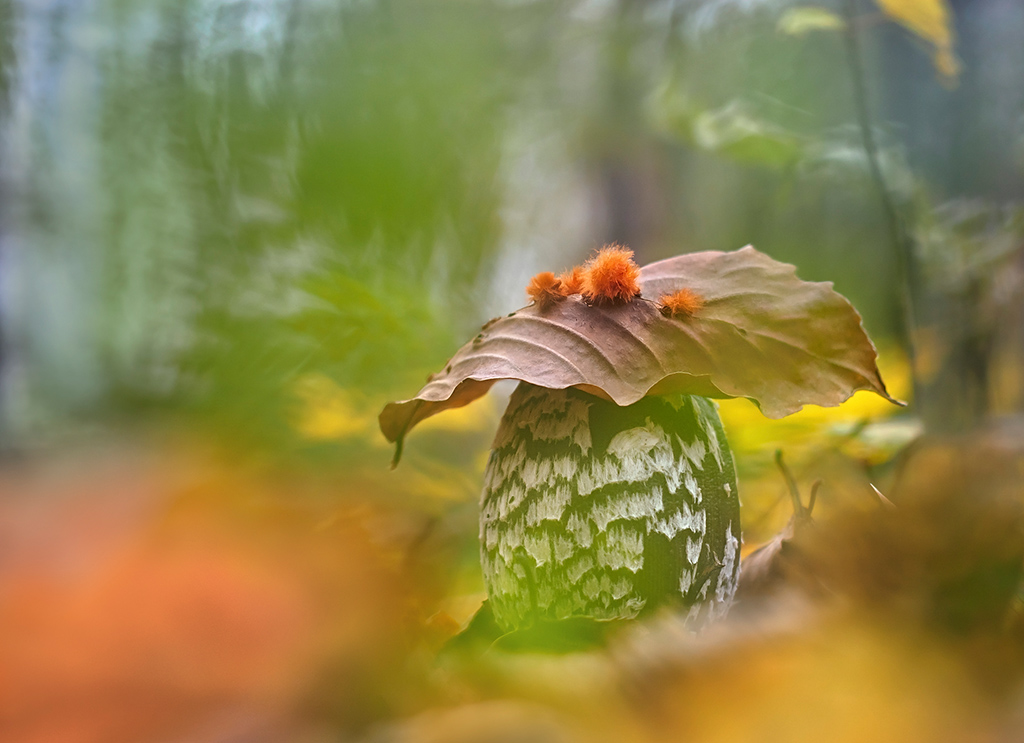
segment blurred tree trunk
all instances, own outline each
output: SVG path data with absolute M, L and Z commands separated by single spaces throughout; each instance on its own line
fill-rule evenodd
M 884 120 L 895 122 L 913 174 L 929 188 L 928 199 L 943 206 L 916 226 L 916 248 L 921 272 L 915 308 L 922 358 L 918 371 L 921 392 L 916 406 L 930 431 L 961 431 L 981 424 L 991 413 L 1024 413 L 1024 381 L 1020 372 L 1008 367 L 1022 362 L 1018 350 L 1024 343 L 1020 278 L 1024 253 L 1002 244 L 1011 240 L 1024 247 L 1024 236 L 1017 206 L 1024 198 L 1024 87 L 1020 83 L 1020 72 L 1024 67 L 1024 5 L 1014 0 L 951 0 L 957 37 L 957 52 L 963 64 L 958 86 L 950 90 L 939 85 L 930 57 L 916 44 L 908 42 L 906 32 L 890 23 L 880 29 L 882 44 L 877 80 L 884 97 Z

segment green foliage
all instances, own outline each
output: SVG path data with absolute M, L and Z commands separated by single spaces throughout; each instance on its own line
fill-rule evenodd
M 345 740 L 852 741 L 1017 740 L 1024 715 L 1024 605 L 1020 421 L 1024 400 L 1021 178 L 1024 8 L 1017 4 L 921 0 L 855 0 L 809 5 L 759 0 L 472 2 L 444 0 L 9 0 L 0 3 L 0 529 L 0 640 L 3 740 L 341 739 Z M 535 271 L 570 266 L 607 241 L 629 244 L 644 265 L 681 254 L 734 250 L 747 243 L 852 300 L 881 351 L 879 366 L 895 397 L 914 397 L 909 413 L 889 419 L 891 404 L 873 393 L 771 422 L 746 400 L 724 400 L 719 409 L 736 459 L 747 553 L 766 541 L 767 588 L 737 604 L 733 623 L 696 637 L 672 614 L 625 627 L 590 624 L 500 639 L 481 613 L 464 642 L 438 652 L 482 606 L 477 503 L 502 392 L 422 422 L 407 444 L 404 465 L 391 473 L 377 417 L 385 400 L 407 397 L 491 316 L 525 304 L 522 287 Z M 878 173 L 911 243 L 915 357 L 902 348 L 899 267 L 878 187 Z M 821 481 L 812 518 L 772 542 L 793 512 L 771 454 L 781 448 L 804 495 Z M 539 646 L 572 652 L 557 658 L 521 652 Z M 796 399 L 814 375 L 792 374 Z M 858 69 L 866 85 L 859 101 L 851 81 Z M 763 372 L 756 354 L 740 366 Z
M 807 6 L 791 8 L 785 11 L 779 19 L 777 27 L 780 32 L 793 36 L 802 36 L 813 31 L 836 31 L 845 29 L 845 23 L 843 19 L 830 10 L 820 7 Z
M 534 23 L 530 13 L 483 7 L 457 10 L 447 5 L 399 4 L 390 9 L 292 2 L 267 9 L 243 3 L 218 16 L 198 4 L 114 5 L 108 9 L 113 28 L 130 34 L 147 13 L 155 13 L 164 36 L 132 46 L 109 45 L 99 55 L 107 82 L 101 99 L 103 171 L 111 205 L 104 229 L 110 248 L 104 249 L 103 326 L 100 335 L 111 401 L 196 411 L 229 424 L 230 435 L 280 444 L 288 439 L 287 408 L 293 404 L 291 386 L 301 374 L 318 370 L 345 386 L 374 393 L 422 379 L 449 344 L 452 319 L 472 310 L 477 286 L 492 263 L 500 240 L 498 173 L 504 109 L 536 61 L 501 34 L 501 17 Z M 284 25 L 253 36 L 251 24 L 269 11 Z

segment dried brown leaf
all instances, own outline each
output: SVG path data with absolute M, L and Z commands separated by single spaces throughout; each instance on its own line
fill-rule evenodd
M 720 398 L 743 397 L 753 400 L 768 418 L 782 418 L 807 404 L 837 406 L 859 390 L 871 390 L 896 403 L 888 393 L 876 367 L 876 353 L 853 306 L 827 283 L 798 280 L 793 265 L 780 263 L 749 246 L 734 252 L 710 251 L 679 256 L 648 265 L 640 271 L 642 297 L 660 297 L 687 288 L 705 301 L 697 316 L 678 319 L 662 316 L 656 303 L 639 298 L 624 304 L 596 306 L 575 295 L 548 307 L 528 306 L 496 321 L 458 351 L 447 366 L 411 399 L 388 404 L 379 416 L 380 428 L 389 441 L 399 441 L 419 421 L 448 408 L 463 406 L 481 396 L 499 379 L 514 379 L 554 389 L 573 386 L 625 406 L 649 394 L 687 393 Z

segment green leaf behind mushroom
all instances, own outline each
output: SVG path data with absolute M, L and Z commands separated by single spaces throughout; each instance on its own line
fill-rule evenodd
M 575 387 L 626 406 L 649 394 L 685 393 L 720 398 L 750 398 L 769 418 L 781 418 L 808 405 L 837 406 L 859 390 L 871 390 L 899 405 L 887 392 L 876 365 L 876 352 L 854 307 L 827 282 L 808 282 L 798 279 L 793 265 L 780 263 L 749 246 L 734 252 L 707 251 L 674 257 L 643 267 L 640 279 L 642 297 L 619 305 L 593 306 L 574 294 L 544 309 L 533 304 L 490 323 L 452 357 L 448 365 L 411 399 L 387 404 L 379 416 L 380 428 L 389 441 L 398 442 L 420 421 L 446 409 L 465 405 L 486 393 L 497 379 L 514 379 L 553 389 Z M 655 299 L 688 288 L 705 301 L 694 317 L 664 318 Z

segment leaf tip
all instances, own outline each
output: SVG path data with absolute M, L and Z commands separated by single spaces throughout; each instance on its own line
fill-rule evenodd
M 640 269 L 633 259 L 633 251 L 621 245 L 606 245 L 586 264 L 583 279 L 582 294 L 589 301 L 596 304 L 629 302 L 640 294 Z
M 395 450 L 390 465 L 390 470 L 396 470 L 402 455 L 404 446 L 404 432 L 395 440 Z

